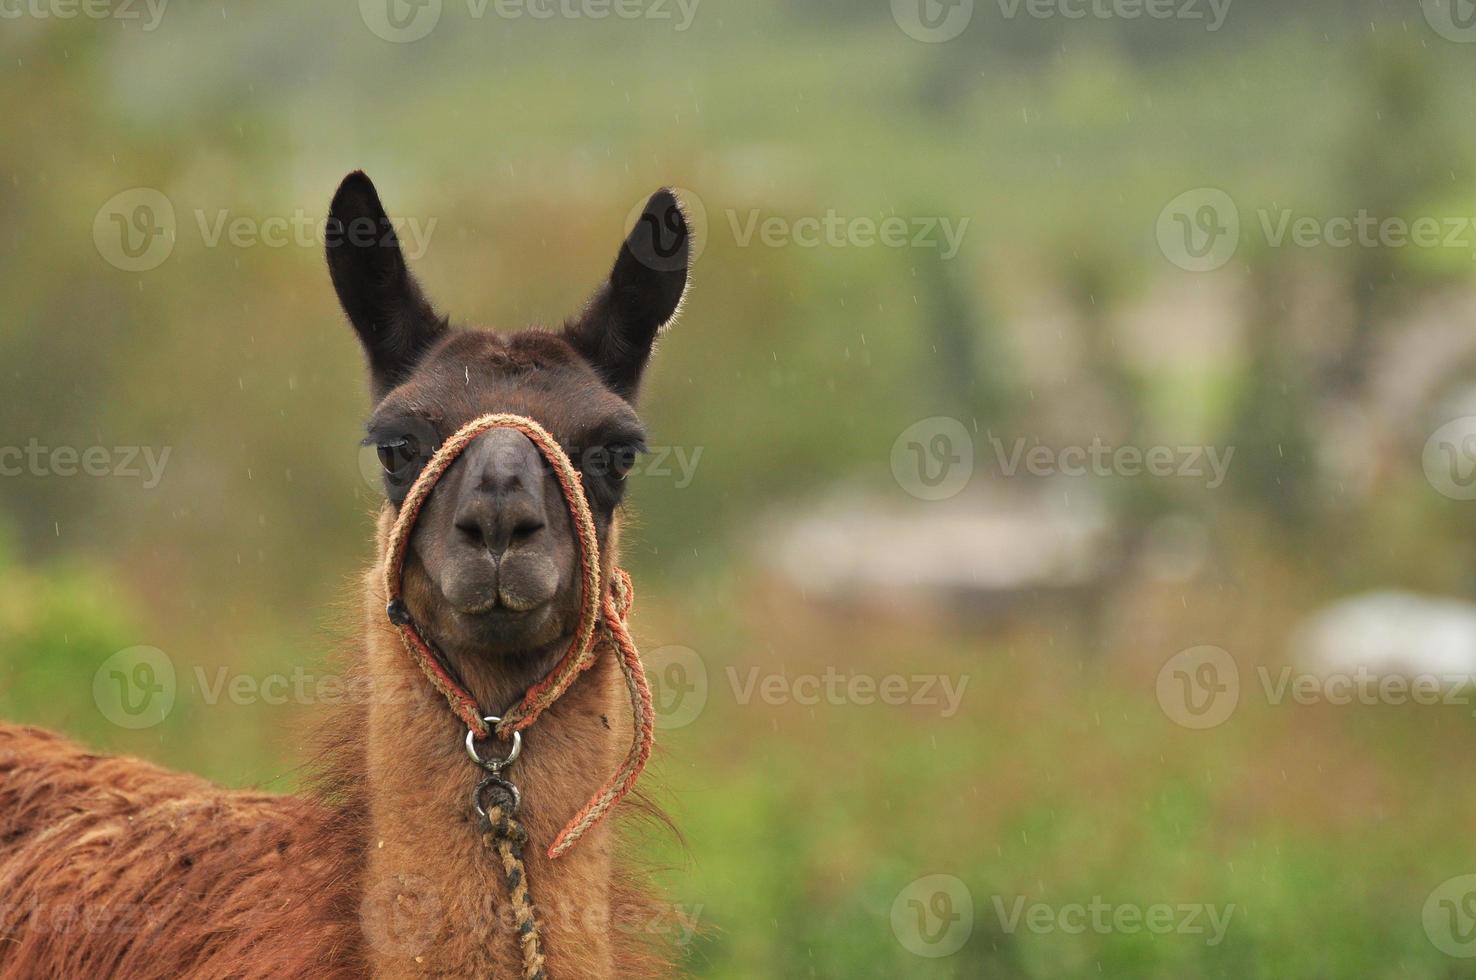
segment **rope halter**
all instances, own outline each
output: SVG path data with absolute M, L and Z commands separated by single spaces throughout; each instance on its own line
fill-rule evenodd
M 556 440 L 534 419 L 506 413 L 482 415 L 463 426 L 438 448 L 409 489 L 390 534 L 384 568 L 389 620 L 398 628 L 406 650 L 457 717 L 468 726 L 468 741 L 494 736 L 511 739 L 534 724 L 605 648 L 615 650 L 632 706 L 634 740 L 621 766 L 562 830 L 547 850 L 548 857 L 557 858 L 566 852 L 634 787 L 654 744 L 653 707 L 641 659 L 625 624 L 634 599 L 629 577 L 623 570 L 613 569 L 608 590 L 602 588 L 601 560 L 595 524 L 580 474 Z M 552 670 L 499 718 L 485 714 L 449 664 L 422 635 L 403 599 L 403 575 L 408 542 L 422 508 L 441 477 L 474 439 L 492 428 L 511 428 L 528 437 L 550 464 L 562 490 L 578 540 L 580 565 L 580 611 L 571 644 Z

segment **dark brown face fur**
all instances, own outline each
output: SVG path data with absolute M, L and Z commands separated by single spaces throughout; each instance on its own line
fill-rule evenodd
M 431 309 L 408 270 L 373 186 L 359 173 L 348 176 L 332 203 L 328 229 L 328 261 L 336 289 L 368 355 L 375 404 L 364 441 L 375 446 L 385 469 L 386 505 L 397 508 L 429 456 L 450 435 L 477 416 L 500 411 L 530 417 L 546 427 L 581 471 L 603 551 L 608 543 L 630 465 L 644 448 L 645 433 L 632 404 L 657 331 L 675 314 L 686 282 L 687 234 L 679 206 L 667 191 L 657 193 L 620 251 L 610 277 L 582 312 L 557 332 L 534 329 L 511 334 L 453 330 Z M 578 548 L 566 500 L 550 468 L 530 439 L 512 429 L 492 429 L 475 439 L 439 480 L 417 519 L 406 560 L 405 597 L 411 613 L 428 637 L 449 657 L 541 658 L 567 645 L 579 615 Z
M 499 654 L 540 651 L 567 638 L 575 628 L 578 611 L 578 553 L 572 523 L 561 488 L 535 445 L 523 433 L 505 429 L 489 431 L 473 442 L 439 480 L 417 521 L 406 565 L 407 594 L 420 600 L 412 613 L 444 645 Z M 603 548 L 624 487 L 625 461 L 644 448 L 644 433 L 637 415 L 560 336 L 530 330 L 505 337 L 486 332 L 453 333 L 428 353 L 408 381 L 392 390 L 375 410 L 368 427 L 373 444 L 393 446 L 407 437 L 414 440 L 414 456 L 397 449 L 381 453 L 395 469 L 385 475 L 391 502 L 397 504 L 432 449 L 467 422 L 488 412 L 510 412 L 535 419 L 553 435 L 582 472 Z

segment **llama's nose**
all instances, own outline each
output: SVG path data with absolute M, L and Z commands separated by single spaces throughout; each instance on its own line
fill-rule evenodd
M 493 429 L 482 436 L 463 454 L 467 468 L 454 520 L 457 529 L 479 544 L 494 557 L 499 557 L 511 547 L 532 537 L 547 524 L 543 495 L 544 461 L 533 443 L 521 433 L 506 429 Z

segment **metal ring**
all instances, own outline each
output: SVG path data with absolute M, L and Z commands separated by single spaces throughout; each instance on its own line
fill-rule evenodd
M 482 799 L 487 791 L 495 786 L 505 790 L 509 795 L 512 812 L 516 812 L 520 806 L 521 798 L 520 791 L 515 785 L 500 777 L 493 775 L 484 779 L 473 788 L 472 801 L 473 807 L 478 816 L 484 820 L 488 818 L 488 810 L 483 806 Z
M 494 773 L 507 766 L 512 764 L 520 755 L 522 744 L 521 732 L 513 731 L 511 748 L 505 758 L 498 760 L 484 760 L 478 755 L 475 745 L 477 735 L 474 730 L 469 729 L 465 741 L 466 749 L 472 761 L 485 770 Z M 495 725 L 501 721 L 501 717 L 493 716 L 486 716 L 482 720 L 490 725 Z

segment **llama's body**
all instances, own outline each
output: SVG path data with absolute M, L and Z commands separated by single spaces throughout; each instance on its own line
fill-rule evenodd
M 363 976 L 364 969 L 356 910 L 362 834 L 344 822 L 349 811 L 331 809 L 301 797 L 227 791 L 195 776 L 169 771 L 136 759 L 95 755 L 52 733 L 32 728 L 0 724 L 0 978 L 89 977 Z
M 444 471 L 412 522 L 395 609 L 414 620 L 475 705 L 492 712 L 517 703 L 569 652 L 585 596 L 610 594 L 624 477 L 645 436 L 631 405 L 658 330 L 674 315 L 686 286 L 686 221 L 670 192 L 654 194 L 594 300 L 560 332 L 452 331 L 425 299 L 403 261 L 390 221 L 368 179 L 357 172 L 343 182 L 330 210 L 328 261 L 336 290 L 367 355 L 376 406 L 367 428 L 387 473 L 378 531 L 378 562 L 364 578 L 365 621 L 345 689 L 357 694 L 325 721 L 313 792 L 295 797 L 231 791 L 136 760 L 98 756 L 38 729 L 0 725 L 0 977 L 463 977 L 544 975 L 520 945 L 509 898 L 514 881 L 531 887 L 547 978 L 650 976 L 667 965 L 645 945 L 652 904 L 616 867 L 611 830 L 597 823 L 557 860 L 546 849 L 612 773 L 634 731 L 614 650 L 596 648 L 592 665 L 537 717 L 510 777 L 523 795 L 515 816 L 528 835 L 523 869 L 500 860 L 473 809 L 472 789 L 484 775 L 464 752 L 467 730 L 407 652 L 386 614 L 385 553 L 406 488 L 439 442 L 487 412 L 512 412 L 535 422 L 582 467 L 567 479 L 581 506 L 591 550 L 576 540 L 568 502 L 531 441 L 505 428 L 483 433 Z M 575 569 L 596 569 L 586 587 Z

